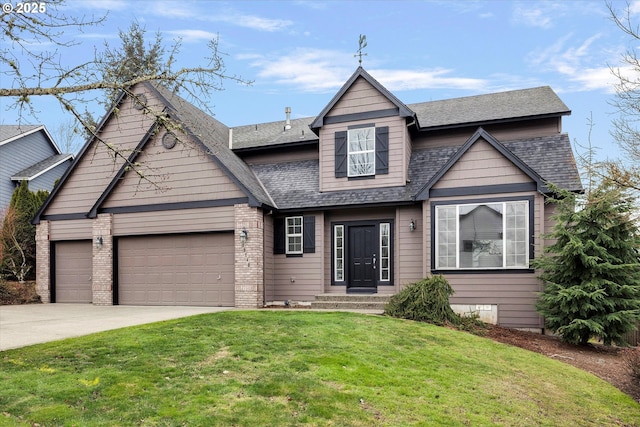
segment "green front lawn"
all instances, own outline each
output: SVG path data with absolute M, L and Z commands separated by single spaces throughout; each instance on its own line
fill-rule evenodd
M 516 426 L 629 426 L 640 425 L 640 406 L 608 383 L 570 366 L 527 351 L 449 329 L 390 318 L 347 313 L 284 311 L 231 311 L 117 330 L 0 353 L 0 425 L 137 426 L 288 426 L 402 426 L 493 425 Z

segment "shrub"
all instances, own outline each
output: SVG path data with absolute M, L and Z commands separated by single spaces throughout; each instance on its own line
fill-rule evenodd
M 447 280 L 442 275 L 436 275 L 408 285 L 400 292 L 392 297 L 390 301 L 385 308 L 385 314 L 389 316 L 394 317 L 431 323 L 438 325 L 452 324 L 456 326 L 460 324 L 460 316 L 455 313 L 451 308 L 449 302 L 449 298 L 454 292 Z

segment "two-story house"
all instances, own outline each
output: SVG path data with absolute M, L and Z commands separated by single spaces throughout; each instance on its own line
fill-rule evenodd
M 571 112 L 548 86 L 529 89 L 406 105 L 360 67 L 316 117 L 291 119 L 288 107 L 282 121 L 229 128 L 164 88 L 141 83 L 119 99 L 118 114 L 107 114 L 98 129 L 105 141 L 115 142 L 130 157 L 125 161 L 98 147 L 100 141 L 90 140 L 37 216 L 38 290 L 44 301 L 107 304 L 258 306 L 285 301 L 309 302 L 319 294 L 396 293 L 405 285 L 431 274 L 444 274 L 456 291 L 450 302 L 459 310 L 486 310 L 497 323 L 511 327 L 539 329 L 543 326 L 533 306 L 541 284 L 529 262 L 543 251 L 541 234 L 550 230 L 553 205 L 545 204 L 549 182 L 572 191 L 582 190 L 568 136 L 561 131 L 562 117 Z M 172 119 L 170 125 L 152 113 L 160 111 Z M 130 167 L 139 164 L 140 173 Z

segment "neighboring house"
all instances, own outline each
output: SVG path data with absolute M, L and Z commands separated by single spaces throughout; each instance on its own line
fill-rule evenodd
M 42 190 L 51 191 L 56 180 L 60 178 L 72 163 L 73 154 L 63 154 L 55 143 L 51 136 L 43 125 L 0 125 L 0 211 L 8 206 L 14 189 L 23 181 L 28 181 L 30 190 L 35 191 Z
M 98 128 L 101 135 L 130 155 L 129 162 L 141 164 L 150 183 L 90 140 L 36 217 L 38 253 L 37 274 L 39 292 L 44 302 L 151 305 L 205 305 L 259 307 L 276 301 L 313 301 L 317 294 L 397 293 L 403 286 L 431 274 L 443 274 L 456 290 L 450 302 L 458 310 L 486 310 L 503 326 L 538 329 L 544 326 L 533 305 L 542 286 L 529 262 L 541 253 L 544 242 L 539 236 L 550 230 L 553 205 L 545 204 L 548 181 L 574 192 L 582 189 L 568 136 L 561 131 L 562 117 L 571 112 L 549 87 L 545 87 L 406 105 L 360 67 L 316 118 L 292 119 L 288 108 L 283 121 L 229 128 L 163 88 L 143 83 L 131 89 L 144 100 L 121 95 L 117 114 L 108 114 Z M 181 125 L 163 129 L 149 112 L 162 110 Z

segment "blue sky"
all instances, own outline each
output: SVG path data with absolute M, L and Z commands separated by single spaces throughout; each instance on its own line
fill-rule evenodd
M 102 48 L 105 41 L 117 47 L 119 29 L 126 30 L 134 19 L 146 28 L 149 39 L 159 30 L 166 42 L 178 37 L 182 38 L 181 65 L 202 65 L 208 39 L 218 36 L 228 72 L 253 81 L 250 87 L 225 81 L 223 91 L 215 93 L 207 102 L 217 119 L 230 126 L 284 120 L 284 107 L 291 106 L 293 118 L 317 115 L 358 66 L 357 51 L 359 34 L 366 35 L 368 44 L 362 66 L 406 104 L 546 85 L 550 85 L 573 112 L 564 119 L 564 129 L 573 141 L 586 145 L 591 131 L 591 143 L 599 148 L 598 158 L 615 157 L 618 149 L 609 134 L 615 109 L 611 105 L 614 81 L 608 66 L 621 66 L 621 54 L 636 45 L 612 23 L 605 1 L 333 1 L 154 1 L 88 0 L 68 2 L 65 13 L 76 16 L 109 13 L 104 24 L 77 34 L 67 31 L 64 36 L 81 44 L 62 57 L 69 63 L 91 58 L 95 47 Z M 40 113 L 37 118 L 28 118 L 29 123 L 44 123 L 51 131 L 68 117 L 50 102 L 36 101 Z M 1 124 L 14 124 L 16 113 L 6 110 L 7 101 L 2 99 Z M 631 3 L 632 7 L 640 23 L 640 4 Z M 622 10 L 627 2 L 613 1 L 614 8 Z

